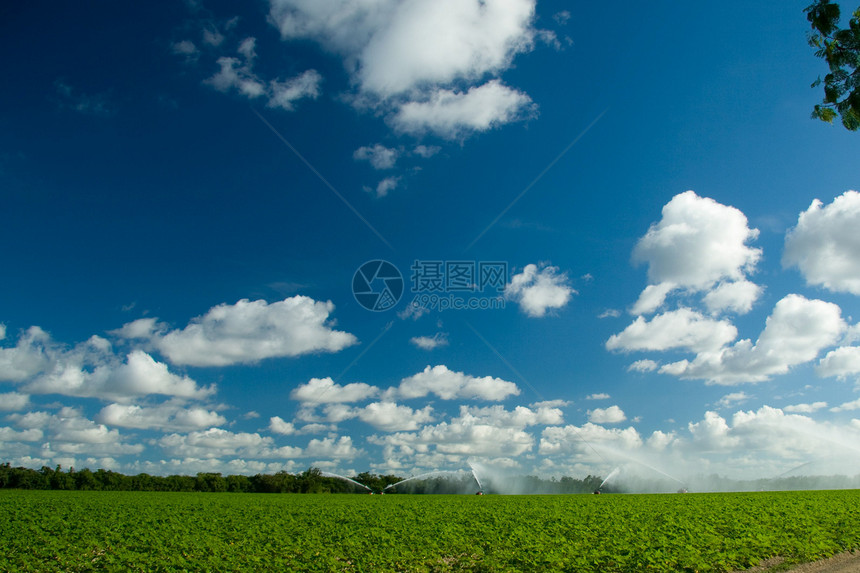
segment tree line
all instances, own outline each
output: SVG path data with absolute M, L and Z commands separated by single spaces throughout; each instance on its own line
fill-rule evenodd
M 348 480 L 325 475 L 319 468 L 312 467 L 301 473 L 293 474 L 283 471 L 272 474 L 240 475 L 224 475 L 220 473 L 202 472 L 192 475 L 175 475 L 161 476 L 144 473 L 128 475 L 105 469 L 63 469 L 59 464 L 54 468 L 44 466 L 39 470 L 22 467 L 13 467 L 8 462 L 0 465 L 0 488 L 7 489 L 106 491 L 216 492 L 251 493 L 367 493 L 374 492 L 423 494 L 460 493 L 477 493 L 478 488 L 473 478 L 468 474 L 452 478 L 438 477 L 412 481 L 393 475 L 380 475 L 364 472 L 350 478 L 366 487 L 358 486 Z M 547 480 L 534 476 L 520 477 L 522 490 L 534 493 L 590 493 L 602 482 L 600 477 L 589 476 L 581 480 L 568 477 Z M 482 493 L 498 493 L 490 486 L 484 489 Z M 406 483 L 395 487 L 401 480 Z

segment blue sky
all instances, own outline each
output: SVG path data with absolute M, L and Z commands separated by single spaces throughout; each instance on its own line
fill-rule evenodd
M 860 264 L 857 135 L 808 118 L 822 94 L 808 85 L 826 70 L 807 45 L 803 2 L 587 5 L 558 1 L 259 1 L 246 6 L 190 1 L 167 6 L 12 4 L 0 20 L 5 87 L 0 94 L 0 269 L 0 453 L 15 465 L 108 468 L 129 473 L 259 473 L 320 467 L 328 471 L 410 474 L 477 463 L 499 471 L 552 475 L 608 474 L 613 468 L 670 468 L 673 474 L 717 473 L 731 477 L 769 477 L 792 471 L 855 474 L 860 411 Z M 502 284 L 441 292 L 417 288 L 416 266 L 504 263 Z M 401 272 L 405 291 L 394 307 L 376 312 L 365 309 L 351 291 L 357 269 L 372 260 L 386 260 Z M 484 308 L 439 309 L 439 299 Z

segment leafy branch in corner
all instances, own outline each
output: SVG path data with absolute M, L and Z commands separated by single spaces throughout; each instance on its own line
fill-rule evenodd
M 840 7 L 829 0 L 818 0 L 804 10 L 813 30 L 809 35 L 808 42 L 816 50 L 815 55 L 826 60 L 830 70 L 823 80 L 819 77 L 812 85 L 812 88 L 824 84 L 824 102 L 815 106 L 812 117 L 831 123 L 838 115 L 846 129 L 853 131 L 860 129 L 860 53 L 860 8 L 854 11 L 846 29 L 839 29 Z

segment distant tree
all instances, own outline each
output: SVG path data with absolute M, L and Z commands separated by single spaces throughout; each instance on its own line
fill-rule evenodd
M 813 29 L 808 38 L 809 45 L 816 48 L 815 56 L 825 59 L 831 71 L 823 79 L 819 78 L 812 84 L 812 88 L 824 84 L 824 102 L 815 106 L 812 117 L 831 123 L 838 115 L 845 129 L 853 131 L 860 129 L 860 71 L 860 8 L 855 9 L 846 29 L 839 29 L 840 13 L 840 6 L 827 0 L 818 0 L 804 10 Z
M 80 490 L 95 490 L 99 489 L 99 485 L 92 472 L 87 468 L 85 468 L 75 473 L 75 489 Z
M 235 493 L 242 493 L 251 491 L 251 479 L 243 475 L 230 475 L 226 477 L 226 483 L 227 491 Z

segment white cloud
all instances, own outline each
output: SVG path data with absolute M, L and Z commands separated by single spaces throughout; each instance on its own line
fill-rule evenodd
M 156 318 L 143 318 L 124 324 L 121 328 L 109 331 L 109 334 L 128 340 L 141 339 L 149 339 L 155 336 L 157 333 L 162 332 L 166 329 L 166 325 L 159 323 Z
M 701 198 L 692 191 L 687 191 L 676 196 L 663 207 L 661 220 L 653 224 L 636 245 L 633 255 L 634 263 L 648 263 L 648 285 L 633 308 L 633 314 L 646 314 L 654 311 L 662 305 L 666 297 L 672 290 L 681 289 L 693 292 L 708 291 L 721 282 L 716 292 L 707 302 L 713 312 L 730 308 L 738 312 L 749 308 L 759 293 L 749 284 L 731 285 L 735 282 L 748 282 L 745 275 L 753 271 L 762 253 L 761 249 L 749 247 L 746 243 L 758 237 L 758 230 L 748 228 L 747 218 L 741 211 L 721 204 L 709 198 Z
M 557 309 L 566 305 L 572 295 L 577 293 L 570 285 L 566 274 L 560 273 L 557 267 L 528 264 L 522 272 L 513 276 L 510 283 L 505 287 L 505 294 L 506 298 L 516 301 L 527 315 L 533 317 L 543 317 L 549 309 Z
M 513 395 L 519 395 L 520 391 L 514 383 L 488 376 L 482 377 L 477 377 L 449 370 L 445 365 L 439 365 L 432 367 L 428 365 L 424 371 L 402 380 L 399 388 L 390 390 L 385 394 L 390 394 L 407 399 L 418 398 L 433 394 L 445 400 L 460 399 L 478 399 L 498 401 Z
M 713 351 L 734 340 L 737 335 L 737 329 L 727 320 L 714 320 L 686 307 L 656 315 L 650 322 L 642 316 L 638 316 L 623 332 L 611 336 L 606 343 L 606 349 L 627 351 L 642 350 L 663 351 L 671 349 L 686 349 L 696 352 Z
M 688 424 L 688 428 L 692 436 L 696 446 L 706 451 L 715 450 L 728 450 L 739 446 L 739 438 L 730 435 L 730 428 L 726 420 L 717 413 L 709 410 L 702 421 Z
M 322 77 L 316 70 L 311 69 L 303 72 L 297 76 L 283 81 L 277 80 L 270 81 L 268 85 L 268 98 L 267 107 L 278 108 L 290 111 L 295 109 L 295 102 L 306 98 L 315 99 L 319 96 Z
M 797 266 L 809 284 L 822 286 L 832 291 L 845 292 L 860 295 L 860 232 L 860 192 L 847 191 L 834 199 L 830 205 L 825 206 L 816 198 L 805 212 L 800 213 L 797 225 L 787 233 L 782 263 L 786 267 Z
M 402 104 L 389 121 L 397 131 L 418 136 L 428 131 L 446 139 L 459 139 L 473 132 L 483 132 L 503 124 L 533 116 L 534 110 L 531 98 L 524 93 L 503 85 L 499 80 L 491 80 L 482 85 L 470 88 L 465 92 L 440 88 L 434 89 L 423 101 L 410 101 Z
M 429 146 L 420 144 L 415 146 L 413 150 L 413 154 L 417 155 L 425 159 L 432 157 L 438 153 L 442 148 L 438 146 Z
M 730 311 L 739 314 L 746 314 L 751 310 L 754 303 L 759 297 L 763 291 L 762 287 L 745 279 L 732 282 L 724 282 L 719 284 L 705 295 L 703 300 L 709 311 L 714 314 L 724 311 Z
M 860 347 L 856 346 L 844 346 L 828 352 L 820 361 L 816 368 L 817 374 L 822 377 L 833 377 L 844 378 L 850 375 L 860 374 Z
M 553 409 L 565 407 L 574 403 L 571 401 L 559 399 L 555 399 L 553 400 L 546 400 L 529 404 L 529 408 L 535 409 L 536 408 L 551 408 Z
M 290 458 L 302 456 L 301 448 L 285 446 L 276 449 L 272 438 L 261 436 L 257 433 L 232 432 L 219 428 L 208 428 L 210 429 L 182 434 L 175 433 L 164 436 L 157 442 L 160 447 L 172 457 L 186 457 L 208 459 L 228 457 L 273 458 Z
M 860 409 L 860 399 L 844 403 L 839 406 L 831 408 L 830 411 L 833 412 L 851 411 Z
M 813 413 L 827 407 L 827 402 L 820 401 L 809 404 L 805 403 L 786 406 L 782 408 L 784 412 L 795 413 Z
M 726 408 L 747 401 L 751 397 L 744 392 L 735 392 L 724 395 L 717 403 L 717 407 Z
M 514 428 L 523 429 L 530 426 L 541 425 L 555 425 L 563 423 L 563 413 L 559 408 L 550 406 L 541 406 L 530 408 L 518 406 L 511 410 L 506 410 L 503 406 L 497 405 L 485 407 L 468 406 L 462 405 L 460 409 L 460 416 L 451 422 L 467 424 L 480 424 L 503 428 Z
M 97 421 L 105 425 L 139 429 L 154 429 L 166 431 L 185 431 L 213 427 L 226 423 L 227 419 L 216 412 L 197 406 L 186 407 L 180 402 L 168 402 L 158 405 L 149 407 L 127 404 L 121 404 L 115 403 L 105 406 L 96 417 Z
M 394 167 L 400 154 L 399 150 L 395 148 L 388 148 L 380 144 L 376 144 L 371 147 L 367 146 L 363 146 L 357 149 L 353 154 L 353 159 L 368 161 L 374 169 L 381 170 L 390 169 Z
M 283 435 L 290 435 L 296 433 L 296 429 L 293 423 L 288 423 L 278 416 L 270 417 L 269 431 Z
M 627 419 L 625 414 L 616 404 L 605 409 L 599 408 L 587 411 L 589 422 L 596 424 L 614 424 L 619 423 Z
M 317 71 L 311 69 L 286 80 L 275 79 L 267 82 L 259 77 L 252 69 L 256 55 L 256 40 L 252 37 L 243 39 L 237 50 L 242 58 L 223 56 L 217 59 L 217 63 L 220 67 L 219 71 L 203 82 L 222 92 L 236 91 L 252 100 L 264 96 L 267 101 L 266 106 L 272 108 L 279 108 L 290 111 L 294 109 L 294 103 L 301 99 L 308 98 L 314 99 L 319 96 L 322 77 Z
M 383 97 L 409 93 L 426 85 L 446 85 L 458 80 L 476 80 L 490 73 L 496 73 L 508 68 L 514 55 L 532 49 L 534 0 L 518 0 L 483 2 L 476 0 L 415 0 L 411 1 L 381 0 L 370 3 L 359 0 L 271 0 L 270 19 L 279 29 L 284 39 L 310 38 L 343 55 L 363 91 L 377 94 Z
M 601 400 L 608 399 L 612 396 L 606 393 L 595 393 L 590 395 L 585 399 L 592 400 Z
M 541 436 L 539 452 L 544 455 L 557 455 L 565 453 L 579 453 L 590 457 L 595 451 L 608 452 L 610 448 L 622 450 L 636 450 L 642 446 L 643 440 L 635 428 L 629 427 L 625 429 L 615 428 L 606 428 L 589 422 L 580 427 L 572 426 L 551 426 L 544 429 Z
M 401 176 L 391 176 L 383 179 L 378 183 L 375 189 L 365 186 L 364 190 L 369 193 L 375 194 L 376 198 L 381 198 L 387 196 L 389 192 L 397 188 L 401 180 Z
M 426 426 L 418 432 L 389 434 L 381 438 L 371 438 L 370 441 L 384 446 L 384 452 L 387 460 L 410 457 L 417 461 L 422 459 L 434 465 L 455 460 L 463 461 L 461 456 L 517 456 L 532 449 L 534 444 L 534 436 L 518 427 L 499 427 L 485 423 L 482 419 L 468 416 L 464 418 L 441 423 L 434 426 Z
M 627 371 L 630 372 L 651 372 L 655 370 L 659 367 L 659 363 L 653 360 L 647 359 L 642 359 L 634 362 L 628 366 Z
M 0 324 L 0 340 L 2 340 L 5 338 L 6 334 L 6 328 L 5 324 L 1 323 Z
M 755 345 L 749 340 L 742 340 L 730 347 L 701 351 L 692 362 L 685 360 L 663 366 L 660 371 L 687 379 L 703 379 L 711 383 L 722 384 L 732 384 L 764 381 L 773 375 L 786 373 L 793 366 L 813 360 L 821 350 L 834 344 L 845 329 L 840 309 L 837 305 L 818 300 L 809 300 L 799 295 L 793 294 L 782 298 L 776 305 Z
M 48 366 L 50 360 L 46 346 L 50 344 L 50 336 L 39 327 L 33 326 L 20 336 L 17 345 L 13 348 L 0 348 L 0 381 L 20 382 L 34 376 Z
M 41 394 L 56 393 L 71 396 L 100 398 L 109 400 L 124 401 L 131 397 L 153 394 L 200 399 L 215 394 L 216 386 L 200 387 L 191 378 L 170 373 L 166 364 L 156 361 L 148 354 L 140 350 L 135 350 L 128 354 L 124 363 L 116 365 L 112 363 L 114 356 L 105 356 L 94 359 L 77 350 L 57 356 L 52 368 L 23 386 L 28 392 Z M 91 364 L 96 364 L 90 371 Z
M 157 394 L 190 398 L 205 398 L 215 392 L 215 386 L 199 387 L 191 378 L 170 373 L 166 365 L 155 360 L 142 350 L 132 350 L 122 363 L 106 339 L 95 336 L 71 348 L 57 344 L 40 328 L 32 327 L 20 336 L 18 343 L 14 348 L 0 349 L 0 379 L 20 383 L 23 390 L 32 394 L 48 394 L 53 393 L 81 397 L 90 397 L 118 401 L 126 400 L 130 397 Z M 138 322 L 127 330 L 126 334 L 144 330 Z
M 234 89 L 243 95 L 252 99 L 263 96 L 267 87 L 251 70 L 250 62 L 242 62 L 239 58 L 223 56 L 217 59 L 217 63 L 220 67 L 220 71 L 204 81 L 220 92 L 228 92 Z
M 432 350 L 439 347 L 448 345 L 449 343 L 447 338 L 447 334 L 440 332 L 431 337 L 425 336 L 414 337 L 410 339 L 411 343 L 419 348 L 426 350 Z
M 344 459 L 353 459 L 361 455 L 363 451 L 358 449 L 353 445 L 351 436 L 341 436 L 339 439 L 329 438 L 311 440 L 308 445 L 305 452 L 305 457 Z
M 252 363 L 271 357 L 292 357 L 314 352 L 337 352 L 358 342 L 354 335 L 330 328 L 329 317 L 335 306 L 330 302 L 319 302 L 304 296 L 295 296 L 270 304 L 262 300 L 252 301 L 243 299 L 232 305 L 222 304 L 212 308 L 203 316 L 195 318 L 183 329 L 154 336 L 153 343 L 172 363 L 196 366 L 221 366 Z
M 125 444 L 119 430 L 112 430 L 103 424 L 98 424 L 83 416 L 79 409 L 64 406 L 55 415 L 42 412 L 34 412 L 23 415 L 10 415 L 9 418 L 19 426 L 31 429 L 38 429 L 44 432 L 46 441 L 43 445 L 43 451 L 49 452 L 51 458 L 58 453 L 75 455 L 85 453 L 102 455 L 139 454 L 145 447 L 140 444 Z
M 29 429 L 21 431 L 17 431 L 9 427 L 0 427 L 0 444 L 3 444 L 11 442 L 33 442 L 42 440 L 44 435 L 42 431 L 38 429 Z
M 359 419 L 381 430 L 390 432 L 399 431 L 411 431 L 416 430 L 423 424 L 433 421 L 432 406 L 427 406 L 419 411 L 408 407 L 391 402 L 374 402 L 361 409 L 358 415 Z
M 171 45 L 171 49 L 174 54 L 184 57 L 186 62 L 191 63 L 196 62 L 200 55 L 200 51 L 194 43 L 190 40 L 183 40 L 181 41 L 175 42 Z
M 9 393 L 4 393 L 0 394 L 0 411 L 16 411 L 24 409 L 28 407 L 30 403 L 30 399 L 29 395 L 16 392 L 11 392 Z
M 306 384 L 295 388 L 291 393 L 290 398 L 309 404 L 344 403 L 361 401 L 375 396 L 379 393 L 379 389 L 364 383 L 352 383 L 342 386 L 333 382 L 332 378 L 328 377 L 323 379 L 313 378 Z

